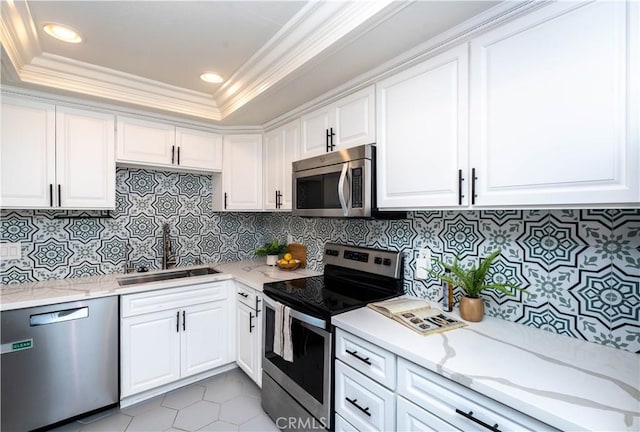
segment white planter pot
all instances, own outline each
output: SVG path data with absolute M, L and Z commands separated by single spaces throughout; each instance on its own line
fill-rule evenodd
M 267 255 L 266 260 L 266 265 L 273 266 L 275 266 L 278 260 L 278 255 Z

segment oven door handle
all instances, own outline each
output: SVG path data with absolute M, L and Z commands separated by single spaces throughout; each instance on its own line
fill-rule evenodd
M 350 198 L 350 195 L 348 199 L 345 196 L 345 182 L 349 189 L 348 174 L 349 162 L 342 163 L 343 164 L 338 184 L 338 195 L 341 206 L 345 217 L 349 216 Z
M 326 325 L 327 324 L 325 320 L 302 313 L 290 307 L 290 317 L 306 323 L 310 325 L 324 330 L 327 328 Z M 267 296 L 264 296 L 263 301 L 264 305 L 271 308 L 275 311 L 276 305 L 276 301 Z

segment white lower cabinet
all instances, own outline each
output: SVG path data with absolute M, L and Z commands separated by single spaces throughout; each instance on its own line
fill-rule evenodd
M 501 431 L 552 431 L 557 430 L 550 426 L 427 369 L 413 363 L 365 340 L 340 329 L 336 329 L 335 388 L 335 431 L 363 431 L 367 430 L 400 431 L 484 431 L 497 429 Z
M 121 296 L 121 398 L 129 396 L 167 384 L 230 363 L 233 359 L 232 345 L 229 334 L 233 330 L 229 317 L 229 297 L 227 292 L 228 282 L 211 282 L 190 286 Z
M 261 387 L 262 369 L 262 294 L 243 284 L 236 282 L 236 361 L 238 365 L 257 385 Z

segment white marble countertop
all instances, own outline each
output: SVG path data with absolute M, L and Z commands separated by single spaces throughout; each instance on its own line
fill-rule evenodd
M 8 285 L 0 285 L 0 311 L 17 309 L 117 295 L 121 295 L 160 289 L 172 288 L 235 278 L 239 281 L 261 291 L 264 283 L 318 275 L 320 273 L 305 269 L 299 269 L 292 271 L 287 271 L 265 265 L 263 259 L 217 264 L 209 264 L 176 268 L 168 270 L 129 274 L 114 274 L 85 278 L 77 278 Z M 143 275 L 204 267 L 212 267 L 220 273 L 124 286 L 118 284 L 118 278 L 137 275 Z
M 419 365 L 442 375 L 539 420 L 557 428 L 570 431 L 581 430 L 608 431 L 640 430 L 640 355 L 599 345 L 486 316 L 480 323 L 469 323 L 467 327 L 425 337 L 366 307 L 332 317 L 332 324 L 397 354 Z M 459 317 L 455 311 L 451 315 Z M 432 307 L 441 308 L 434 303 Z

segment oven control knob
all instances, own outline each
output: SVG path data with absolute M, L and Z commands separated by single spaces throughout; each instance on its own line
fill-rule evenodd
M 391 259 L 387 258 L 386 257 L 383 261 L 383 265 L 388 266 L 392 265 L 391 264 Z
M 375 257 L 374 259 L 374 263 L 380 265 L 378 264 L 382 264 L 382 258 L 380 257 Z

